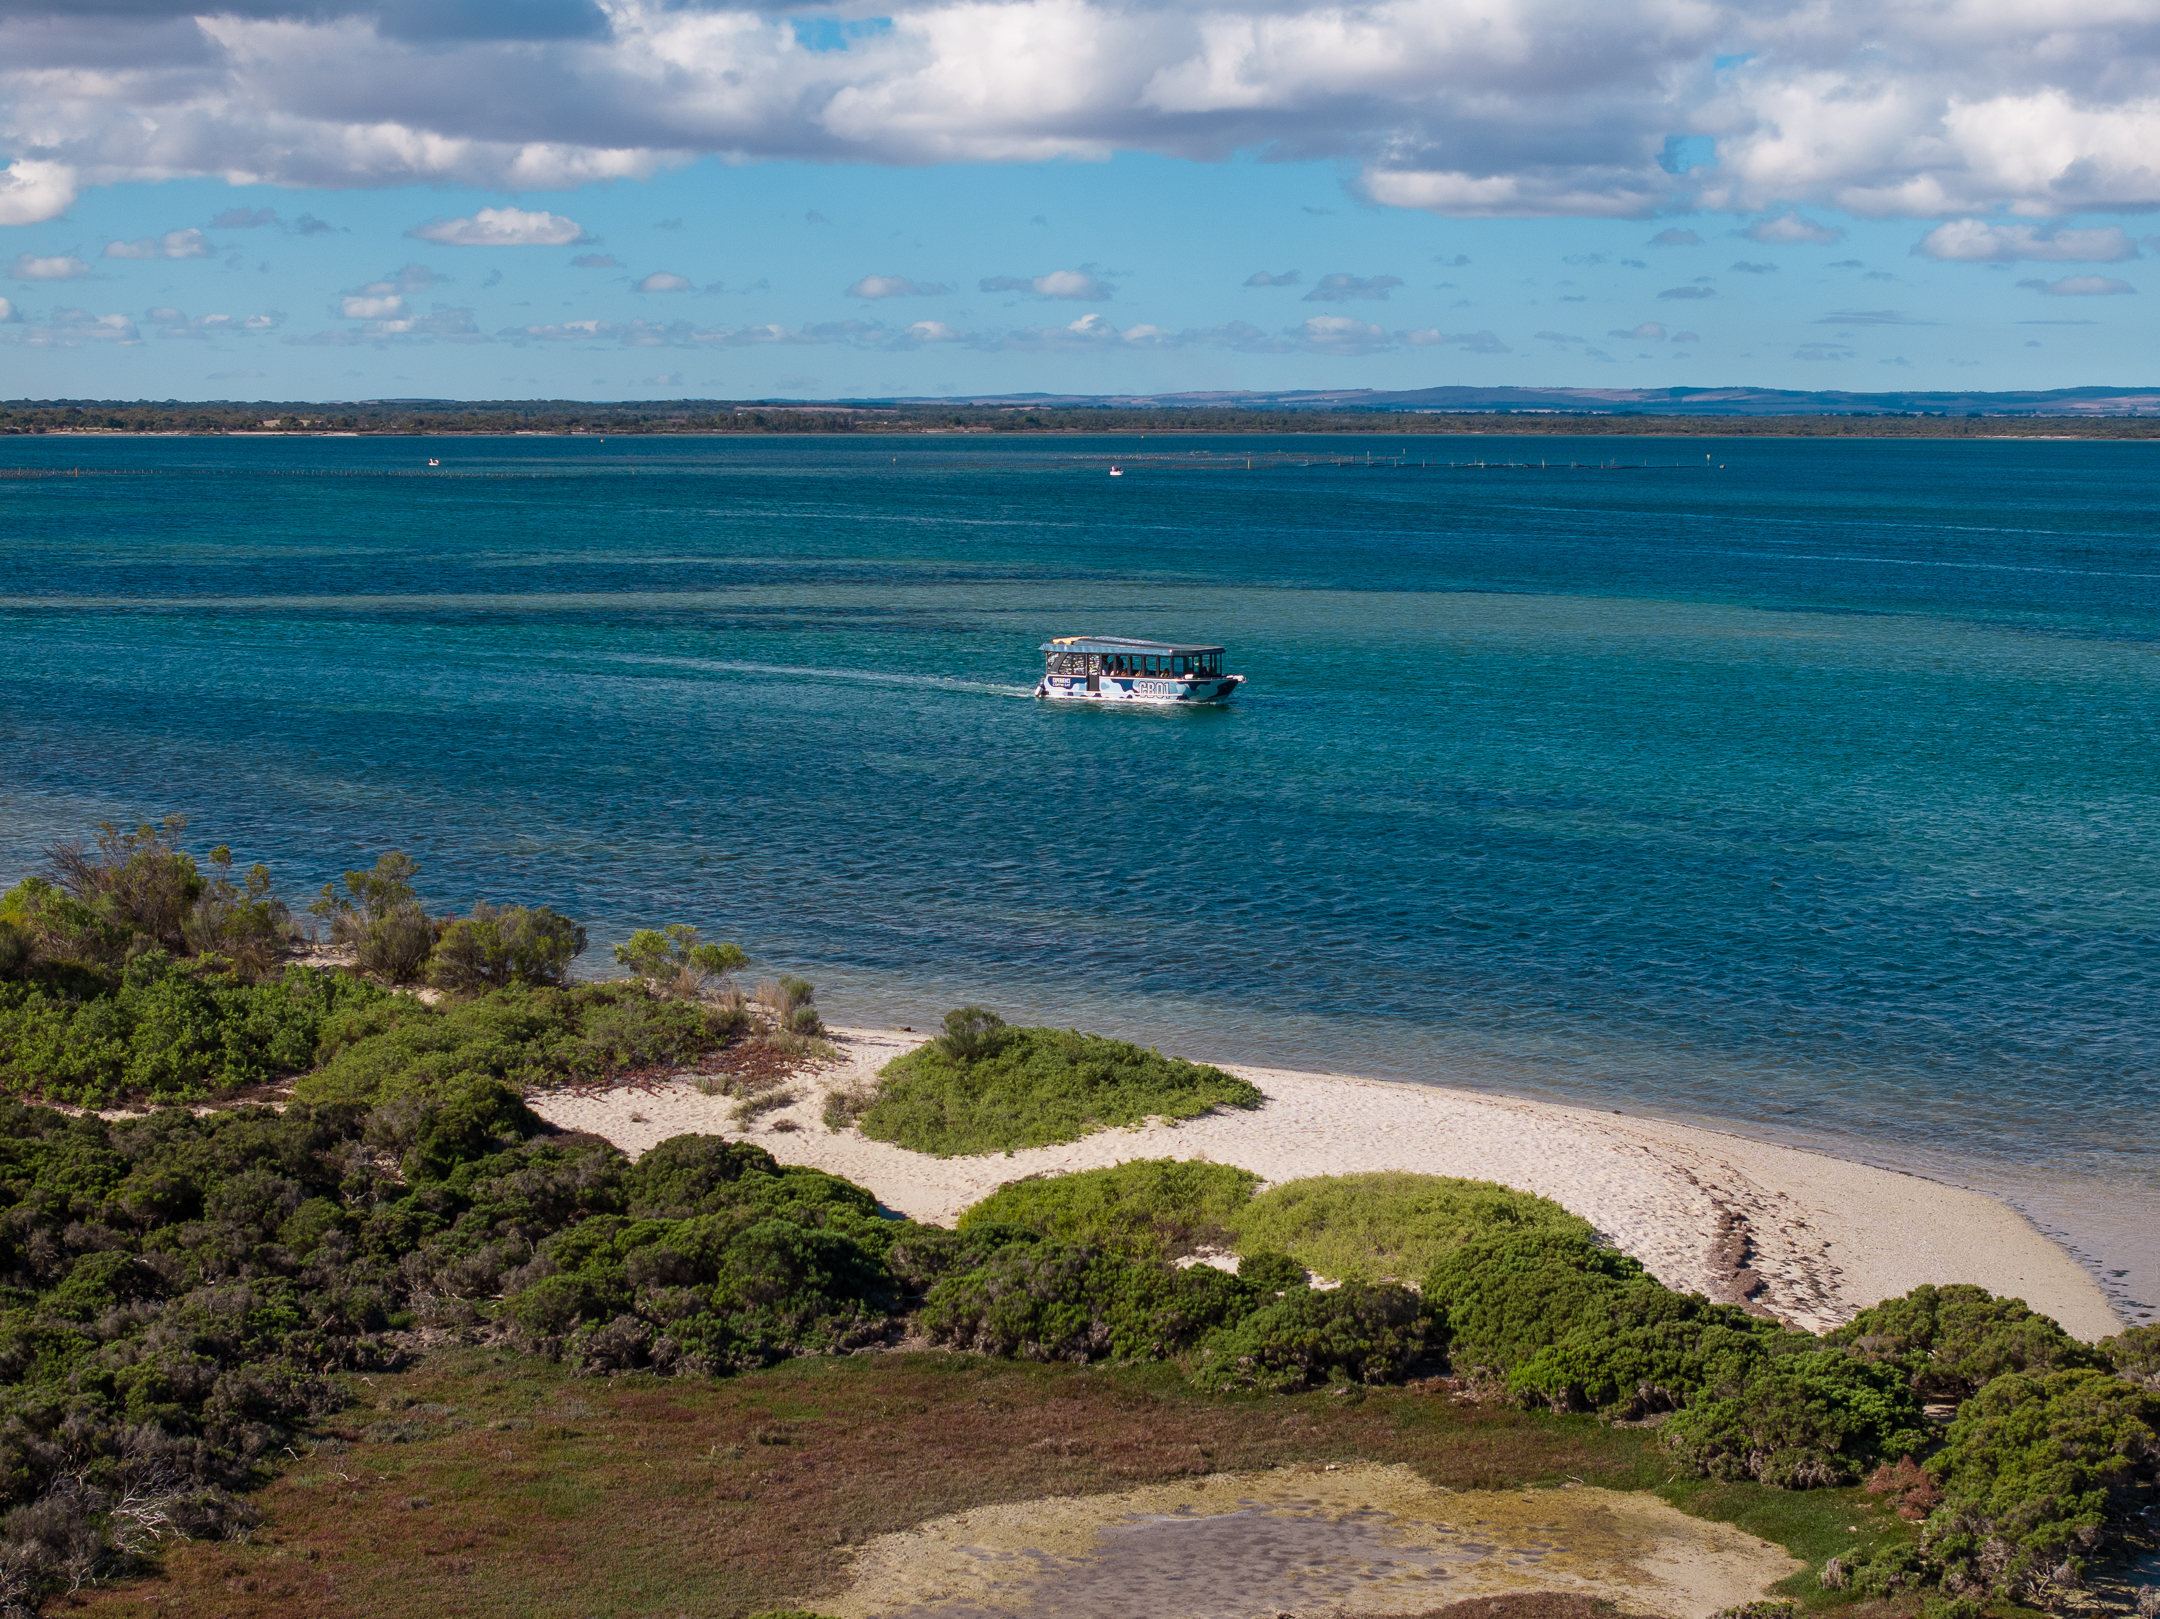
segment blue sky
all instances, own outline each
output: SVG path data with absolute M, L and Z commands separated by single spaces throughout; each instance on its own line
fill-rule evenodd
M 2146 160 L 2160 125 L 2149 40 L 2113 9 L 2057 8 L 2045 26 L 1976 9 L 1947 31 L 1936 7 L 1684 8 L 1636 0 L 1591 9 L 1506 0 L 1119 8 L 1073 0 L 967 0 L 866 17 L 576 0 L 294 9 L 263 0 L 207 21 L 157 0 L 108 0 L 104 18 L 0 0 L 1 396 L 189 398 L 816 396 L 1328 386 L 1749 384 L 1813 388 L 2018 388 L 2149 382 L 2160 181 Z

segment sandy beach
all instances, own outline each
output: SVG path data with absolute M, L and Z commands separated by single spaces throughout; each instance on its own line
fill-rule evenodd
M 821 1115 L 829 1091 L 867 1086 L 886 1063 L 926 1037 L 896 1029 L 836 1028 L 842 1059 L 794 1082 L 800 1100 L 736 1129 L 727 1098 L 703 1094 L 690 1074 L 604 1091 L 556 1091 L 531 1098 L 536 1111 L 561 1128 L 596 1133 L 635 1155 L 678 1133 L 724 1134 L 758 1142 L 783 1162 L 817 1166 L 865 1185 L 896 1213 L 947 1225 L 965 1208 L 1007 1181 L 1146 1158 L 1203 1159 L 1248 1168 L 1270 1184 L 1316 1175 L 1398 1170 L 1490 1180 L 1550 1198 L 1584 1218 L 1668 1285 L 1755 1307 L 1808 1330 L 1828 1330 L 1869 1305 L 1924 1283 L 1968 1282 L 2026 1302 L 2088 1341 L 2123 1330 L 2099 1285 L 2071 1258 L 2010 1207 L 1980 1193 L 1705 1128 L 1403 1082 L 1222 1064 L 1255 1084 L 1268 1099 L 1262 1108 L 1098 1133 L 1071 1145 L 944 1160 L 826 1128 Z

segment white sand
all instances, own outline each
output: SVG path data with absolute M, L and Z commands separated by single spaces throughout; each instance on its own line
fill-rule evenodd
M 1969 1282 L 2025 1301 L 2088 1341 L 2123 1330 L 2098 1285 L 2069 1257 L 2010 1207 L 1980 1193 L 1707 1129 L 1409 1083 L 1227 1065 L 1268 1097 L 1259 1110 L 1225 1110 L 1197 1120 L 1101 1132 L 1070 1145 L 944 1160 L 824 1127 L 821 1108 L 828 1089 L 867 1086 L 879 1068 L 924 1037 L 892 1029 L 835 1030 L 845 1060 L 797 1083 L 803 1099 L 740 1130 L 729 1124 L 730 1101 L 705 1095 L 687 1078 L 596 1093 L 564 1092 L 533 1097 L 534 1108 L 558 1127 L 597 1133 L 635 1155 L 678 1133 L 724 1134 L 757 1141 L 782 1161 L 824 1168 L 869 1188 L 891 1210 L 942 1225 L 1005 1181 L 1144 1158 L 1203 1159 L 1247 1168 L 1271 1184 L 1313 1175 L 1396 1169 L 1490 1180 L 1550 1198 L 1587 1220 L 1671 1287 L 1742 1300 L 1817 1332 L 1923 1283 Z

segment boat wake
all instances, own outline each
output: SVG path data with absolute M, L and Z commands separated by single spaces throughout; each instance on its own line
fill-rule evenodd
M 842 668 L 776 665 L 739 661 L 657 656 L 617 657 L 609 661 L 620 663 L 640 663 L 721 672 L 851 681 L 858 683 L 921 687 L 942 690 L 1033 699 L 1034 687 L 962 679 L 954 677 Z

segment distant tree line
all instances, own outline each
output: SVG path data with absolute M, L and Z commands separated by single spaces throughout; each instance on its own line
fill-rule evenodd
M 1148 408 L 1084 405 L 790 405 L 767 402 L 679 401 L 649 404 L 596 404 L 571 401 L 302 403 L 298 402 L 135 403 L 104 401 L 17 401 L 0 404 L 0 435 L 132 433 L 212 434 L 315 433 L 424 436 L 550 433 L 636 435 L 1022 433 L 1158 433 L 1778 437 L 2060 438 L 2139 440 L 2160 438 L 2160 418 L 1866 411 L 1832 415 L 1708 416 L 1632 412 L 1433 412 L 1359 408 L 1294 411 L 1224 407 Z

